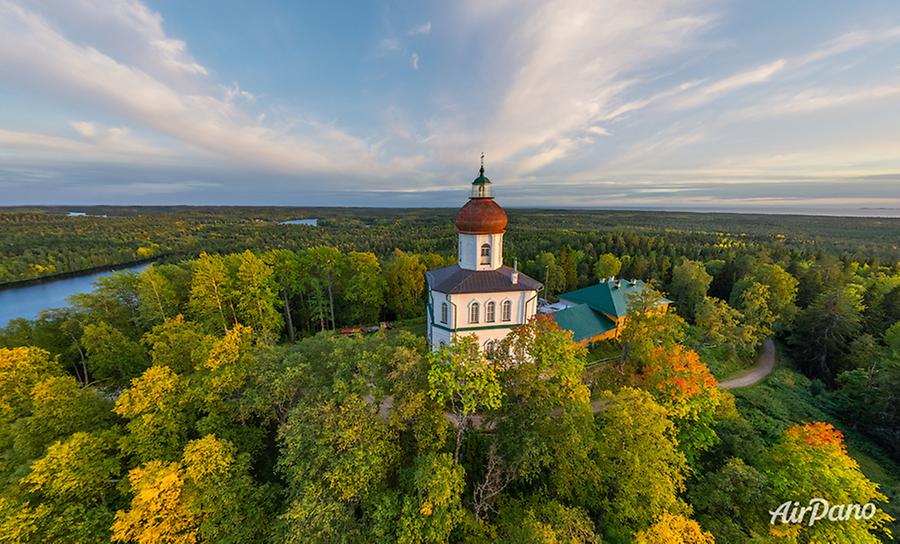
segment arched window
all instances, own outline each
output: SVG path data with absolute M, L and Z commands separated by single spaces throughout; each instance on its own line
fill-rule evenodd
M 449 309 L 448 305 L 445 301 L 441 306 L 441 322 L 445 324 L 449 323 L 448 322 L 448 319 Z
M 494 340 L 487 340 L 484 344 L 483 348 L 483 352 L 486 358 L 492 359 L 497 347 L 497 342 Z
M 470 305 L 469 322 L 472 323 L 479 323 L 479 312 L 480 310 L 478 302 L 474 302 Z
M 481 265 L 491 265 L 491 249 L 490 244 L 486 243 L 481 246 Z
M 491 322 L 495 322 L 495 302 L 487 302 L 485 309 L 485 321 L 490 323 Z
M 504 301 L 502 304 L 501 317 L 502 321 L 511 321 L 511 301 Z

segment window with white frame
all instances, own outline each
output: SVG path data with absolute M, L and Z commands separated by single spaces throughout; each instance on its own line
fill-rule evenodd
M 490 244 L 486 243 L 481 246 L 481 265 L 491 265 L 491 249 Z
M 445 301 L 441 306 L 441 312 L 440 316 L 441 320 L 442 323 L 446 324 L 448 323 L 449 307 L 448 305 Z
M 501 313 L 502 311 L 501 317 L 502 321 L 511 321 L 511 301 L 503 301 L 502 306 Z
M 485 309 L 485 321 L 490 323 L 495 322 L 495 302 L 487 302 Z
M 480 308 L 479 303 L 473 302 L 469 308 L 469 323 L 478 323 L 480 318 Z

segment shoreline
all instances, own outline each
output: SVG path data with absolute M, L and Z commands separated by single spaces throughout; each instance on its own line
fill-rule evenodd
M 115 272 L 119 269 L 133 268 L 140 265 L 165 260 L 173 255 L 164 255 L 109 265 L 103 265 L 75 271 L 71 271 L 21 280 L 15 280 L 8 282 L 0 283 L 0 291 L 12 290 L 20 288 L 43 284 L 65 279 L 80 277 L 102 272 Z

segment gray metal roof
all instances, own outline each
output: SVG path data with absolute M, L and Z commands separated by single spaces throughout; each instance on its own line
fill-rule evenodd
M 426 272 L 426 278 L 431 289 L 435 291 L 448 294 L 537 290 L 542 286 L 539 282 L 521 272 L 518 273 L 518 282 L 513 285 L 511 278 L 514 271 L 511 267 L 503 266 L 496 270 L 490 271 L 475 271 L 462 269 L 458 264 Z

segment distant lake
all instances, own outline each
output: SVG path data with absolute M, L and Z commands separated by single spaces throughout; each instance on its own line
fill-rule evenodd
M 317 219 L 313 218 L 311 219 L 297 219 L 284 221 L 279 224 L 298 225 L 317 226 Z
M 4 327 L 12 320 L 18 318 L 35 319 L 41 311 L 53 308 L 62 308 L 68 306 L 68 298 L 73 295 L 79 293 L 91 292 L 97 279 L 108 276 L 118 271 L 130 271 L 139 272 L 149 267 L 151 263 L 143 263 L 138 265 L 123 267 L 113 271 L 98 272 L 80 276 L 62 278 L 32 285 L 0 290 L 0 327 Z

